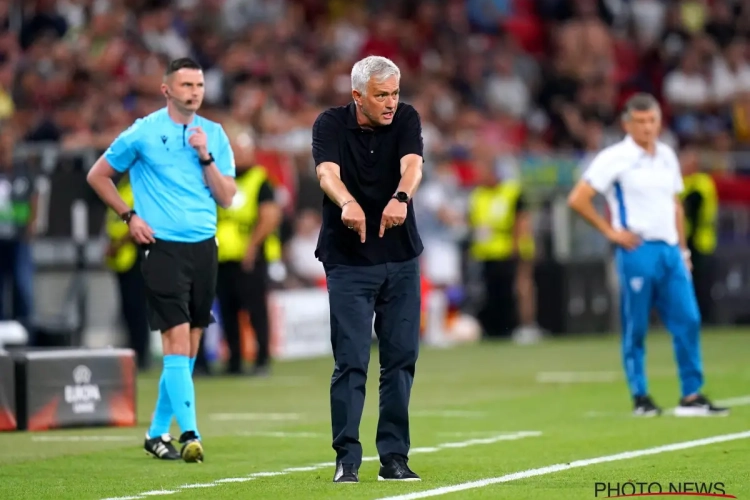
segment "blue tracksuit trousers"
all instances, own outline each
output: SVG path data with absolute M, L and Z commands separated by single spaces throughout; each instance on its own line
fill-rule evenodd
M 703 383 L 703 374 L 700 344 L 700 329 L 701 319 L 690 274 L 682 258 L 679 247 L 660 242 L 646 242 L 631 251 L 617 248 L 616 260 L 620 283 L 621 300 L 622 350 L 623 361 L 631 396 L 640 396 L 648 394 L 645 367 L 645 340 L 652 308 L 656 307 L 662 322 L 672 335 L 674 350 L 683 397 L 699 392 Z

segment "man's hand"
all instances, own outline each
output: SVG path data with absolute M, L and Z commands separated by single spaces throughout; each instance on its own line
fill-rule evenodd
M 249 244 L 242 261 L 241 264 L 242 269 L 247 272 L 253 270 L 255 263 L 257 255 L 257 247 Z
M 641 242 L 639 237 L 630 231 L 624 230 L 617 230 L 613 229 L 606 235 L 609 241 L 628 250 L 632 250 L 638 247 Z
M 394 199 L 391 199 L 384 209 L 381 220 L 379 237 L 383 238 L 385 230 L 403 224 L 407 215 L 407 204 Z
M 205 133 L 201 127 L 193 127 L 188 130 L 192 133 L 188 140 L 189 144 L 196 150 L 200 159 L 207 159 L 208 155 L 207 141 L 207 137 Z
M 137 215 L 133 215 L 128 225 L 129 227 L 129 232 L 134 241 L 139 244 L 147 244 L 155 242 L 153 229 L 149 227 L 147 223 Z
M 352 201 L 345 204 L 342 209 L 342 222 L 350 229 L 354 230 L 359 234 L 361 242 L 364 243 L 366 239 L 366 220 L 365 215 L 360 205 L 356 201 Z
M 681 249 L 681 253 L 686 266 L 689 272 L 692 272 L 693 269 L 691 255 L 690 251 L 687 249 Z

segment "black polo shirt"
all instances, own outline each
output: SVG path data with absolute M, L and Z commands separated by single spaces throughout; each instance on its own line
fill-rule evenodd
M 423 155 L 423 144 L 420 118 L 416 110 L 409 104 L 399 103 L 390 125 L 369 129 L 360 127 L 356 119 L 355 106 L 353 102 L 346 106 L 331 108 L 319 115 L 313 127 L 312 151 L 316 166 L 324 162 L 331 162 L 340 166 L 341 179 L 350 193 L 363 209 L 366 217 L 366 241 L 362 244 L 358 233 L 347 228 L 341 220 L 342 210 L 325 195 L 323 196 L 322 225 L 315 254 L 322 263 L 361 266 L 405 261 L 419 256 L 423 250 L 423 245 L 417 229 L 413 204 L 408 203 L 406 220 L 404 224 L 386 230 L 383 238 L 379 238 L 379 229 L 383 210 L 397 190 L 401 178 L 400 159 L 407 154 Z

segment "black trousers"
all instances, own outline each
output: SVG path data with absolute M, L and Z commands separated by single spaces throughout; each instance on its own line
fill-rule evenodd
M 714 301 L 711 292 L 715 279 L 715 259 L 713 255 L 709 254 L 702 254 L 693 250 L 691 256 L 693 266 L 692 275 L 694 288 L 703 324 L 714 324 Z
M 330 395 L 333 447 L 336 452 L 337 462 L 361 466 L 362 452 L 359 430 L 365 399 L 367 373 L 372 342 L 373 314 L 375 318 L 375 329 L 379 342 L 380 366 L 380 408 L 376 439 L 377 450 L 383 463 L 392 455 L 408 456 L 410 441 L 408 408 L 419 348 L 421 291 L 419 263 L 417 259 L 404 262 L 369 266 L 325 265 L 329 295 L 332 347 L 335 364 L 331 382 Z
M 242 355 L 240 343 L 240 331 L 238 313 L 242 310 L 248 312 L 251 324 L 255 332 L 257 343 L 257 353 L 255 365 L 259 367 L 268 365 L 270 358 L 270 347 L 269 318 L 267 302 L 268 286 L 267 265 L 263 262 L 256 262 L 255 267 L 249 272 L 243 270 L 239 262 L 225 262 L 219 264 L 217 286 L 217 294 L 225 338 L 227 342 L 230 354 L 228 366 L 228 371 L 232 373 L 240 373 L 242 368 Z
M 492 337 L 505 337 L 510 336 L 513 330 L 518 326 L 517 301 L 515 291 L 515 284 L 517 268 L 517 263 L 514 259 L 504 261 L 487 261 L 483 263 L 483 279 L 485 290 L 485 301 L 477 316 L 480 324 L 486 335 Z
M 146 300 L 144 279 L 138 262 L 128 271 L 116 273 L 120 297 L 120 309 L 123 316 L 128 334 L 129 346 L 135 351 L 139 368 L 146 369 L 149 365 L 149 344 L 150 330 L 148 320 L 148 313 Z

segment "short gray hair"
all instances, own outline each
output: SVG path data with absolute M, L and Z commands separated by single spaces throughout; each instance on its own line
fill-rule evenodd
M 401 73 L 397 65 L 389 59 L 381 56 L 368 56 L 354 64 L 351 73 L 351 78 L 352 90 L 356 90 L 363 95 L 365 95 L 368 82 L 373 78 L 379 83 L 395 75 L 400 80 Z
M 632 112 L 655 110 L 659 113 L 661 110 L 658 101 L 653 95 L 646 93 L 636 93 L 627 100 L 622 118 L 626 120 L 630 119 Z

